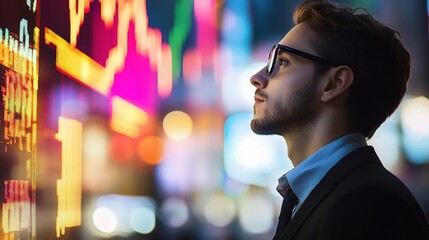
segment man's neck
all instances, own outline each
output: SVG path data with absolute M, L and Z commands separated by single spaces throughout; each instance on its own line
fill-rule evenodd
M 352 132 L 347 130 L 340 125 L 338 125 L 335 127 L 325 127 L 326 125 L 314 124 L 305 128 L 290 132 L 284 135 L 287 145 L 289 157 L 295 167 L 311 155 L 324 146 L 333 141 Z

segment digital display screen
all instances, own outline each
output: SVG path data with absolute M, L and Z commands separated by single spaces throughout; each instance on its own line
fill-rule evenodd
M 0 138 L 0 190 L 2 202 L 1 207 L 1 227 L 0 236 L 4 239 L 35 239 L 36 235 L 36 162 L 37 116 L 38 68 L 38 48 L 39 30 L 36 26 L 37 6 L 37 1 L 21 1 L 2 1 L 0 8 Z

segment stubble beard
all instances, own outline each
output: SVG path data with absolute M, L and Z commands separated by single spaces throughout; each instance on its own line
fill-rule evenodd
M 256 134 L 265 135 L 283 135 L 310 123 L 316 118 L 317 110 L 314 103 L 315 99 L 316 87 L 311 83 L 297 91 L 285 99 L 279 99 L 276 101 L 272 110 L 266 108 L 264 116 L 260 118 L 254 118 L 251 122 L 251 128 Z

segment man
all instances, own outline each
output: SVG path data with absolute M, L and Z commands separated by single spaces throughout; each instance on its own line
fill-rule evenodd
M 283 136 L 287 143 L 289 157 L 295 167 L 279 179 L 278 190 L 284 197 L 278 225 L 274 239 L 409 239 L 429 239 L 429 228 L 422 209 L 405 185 L 383 167 L 373 148 L 366 143 L 376 130 L 395 110 L 404 96 L 409 75 L 410 63 L 409 54 L 402 44 L 398 32 L 377 21 L 366 12 L 345 8 L 323 0 L 304 1 L 294 12 L 295 25 L 270 52 L 268 65 L 253 76 L 250 81 L 256 88 L 255 94 L 254 117 L 251 123 L 252 130 L 259 134 L 277 134 Z

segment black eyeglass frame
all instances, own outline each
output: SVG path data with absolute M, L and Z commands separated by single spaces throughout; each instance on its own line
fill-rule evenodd
M 269 56 L 268 55 L 267 71 L 267 75 L 271 74 L 274 68 L 274 67 L 279 50 L 283 50 L 290 53 L 304 58 L 312 61 L 320 63 L 325 64 L 332 67 L 337 67 L 341 65 L 337 64 L 325 59 L 312 54 L 307 53 L 287 46 L 280 44 L 275 44 L 271 50 Z

